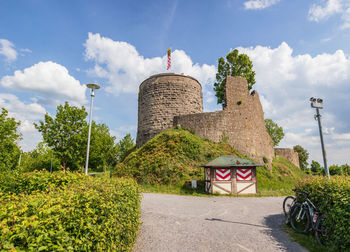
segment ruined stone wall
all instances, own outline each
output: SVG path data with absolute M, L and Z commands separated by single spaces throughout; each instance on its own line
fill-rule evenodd
M 203 106 L 202 89 L 200 83 L 195 79 L 189 76 L 179 75 L 170 73 L 154 75 L 142 82 L 139 89 L 138 114 L 138 127 L 136 143 L 137 147 L 141 146 L 156 135 L 167 129 L 172 128 L 174 116 L 199 113 L 203 113 Z
M 265 127 L 263 112 L 257 91 L 250 94 L 247 87 L 248 85 L 246 79 L 241 77 L 234 77 L 228 76 L 226 82 L 226 106 L 223 111 L 220 111 L 190 115 L 183 115 L 174 117 L 174 126 L 181 125 L 181 127 L 193 129 L 197 135 L 203 138 L 207 138 L 215 142 L 219 142 L 225 135 L 228 139 L 228 143 L 236 148 L 240 152 L 250 157 L 258 162 L 263 162 L 263 157 L 267 157 L 271 163 L 274 157 L 273 143 Z
M 275 148 L 275 152 L 276 156 L 284 157 L 285 158 L 298 167 L 300 167 L 299 161 L 299 157 L 297 151 L 296 153 L 293 149 L 287 148 Z

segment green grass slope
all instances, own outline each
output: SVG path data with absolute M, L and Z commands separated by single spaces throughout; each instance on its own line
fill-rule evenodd
M 172 129 L 161 133 L 149 141 L 139 149 L 127 156 L 125 160 L 116 166 L 113 175 L 120 177 L 134 177 L 148 191 L 156 191 L 182 193 L 193 193 L 193 190 L 183 190 L 185 182 L 194 179 L 199 180 L 199 185 L 203 185 L 204 175 L 204 171 L 200 166 L 222 155 L 231 155 L 246 158 L 232 147 L 226 143 L 215 143 L 201 138 L 192 134 L 188 131 L 180 129 Z M 303 172 L 285 159 L 281 158 L 277 158 L 272 162 L 273 167 L 272 171 L 265 167 L 258 167 L 258 189 L 260 195 L 284 195 L 290 193 L 296 182 L 305 175 Z M 202 192 L 198 189 L 195 193 Z
M 286 158 L 276 156 L 272 163 L 272 170 L 270 170 L 265 167 L 258 167 L 257 170 L 258 187 L 259 195 L 266 196 L 274 196 L 294 194 L 292 190 L 295 186 L 298 181 L 307 176 L 302 170 L 290 162 Z

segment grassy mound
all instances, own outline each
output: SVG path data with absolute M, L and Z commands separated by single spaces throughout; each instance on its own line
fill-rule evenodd
M 127 176 L 134 177 L 140 184 L 157 185 L 183 185 L 184 182 L 192 179 L 203 180 L 203 170 L 200 166 L 222 155 L 234 155 L 244 157 L 226 143 L 214 143 L 196 136 L 185 130 L 177 129 L 172 129 L 161 133 L 149 141 L 139 149 L 127 156 L 123 162 L 117 165 L 113 174 L 116 176 Z
M 296 185 L 296 183 L 302 179 L 307 176 L 302 170 L 284 158 L 276 156 L 272 163 L 272 170 L 270 170 L 265 167 L 257 167 L 257 173 L 258 187 L 259 195 L 266 196 L 274 196 L 294 194 L 292 190 Z
M 246 158 L 232 147 L 225 143 L 214 143 L 196 136 L 185 130 L 177 129 L 172 129 L 164 132 L 158 135 L 131 154 L 121 163 L 117 165 L 113 174 L 116 176 L 127 176 L 135 178 L 143 186 L 146 191 L 155 191 L 173 193 L 194 193 L 190 190 L 186 190 L 183 186 L 185 182 L 194 179 L 199 180 L 199 185 L 203 184 L 204 179 L 203 170 L 200 166 L 222 155 L 231 155 Z M 257 170 L 259 195 L 268 196 L 293 194 L 292 189 L 299 180 L 306 176 L 300 169 L 284 158 L 276 157 L 272 163 L 272 171 L 266 167 L 258 167 Z

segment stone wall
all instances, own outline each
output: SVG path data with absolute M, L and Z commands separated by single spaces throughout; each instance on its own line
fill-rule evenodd
M 203 138 L 207 138 L 215 142 L 219 142 L 226 137 L 229 144 L 233 146 L 240 152 L 261 163 L 263 162 L 263 157 L 267 157 L 270 163 L 274 157 L 273 143 L 265 127 L 263 110 L 257 92 L 249 93 L 246 79 L 241 77 L 234 77 L 228 76 L 226 82 L 226 97 L 225 97 L 227 106 L 221 111 L 183 115 L 174 117 L 174 126 L 179 125 L 184 128 L 189 128 L 194 130 L 196 135 Z
M 276 156 L 284 157 L 285 158 L 298 167 L 300 167 L 299 161 L 299 157 L 297 151 L 296 153 L 293 149 L 287 148 L 275 148 L 275 152 Z
M 179 75 L 170 73 L 154 75 L 142 82 L 139 89 L 138 114 L 138 127 L 136 143 L 137 147 L 141 146 L 156 135 L 167 129 L 172 128 L 174 116 L 198 113 L 203 113 L 203 106 L 202 89 L 200 83 L 195 79 L 189 76 Z

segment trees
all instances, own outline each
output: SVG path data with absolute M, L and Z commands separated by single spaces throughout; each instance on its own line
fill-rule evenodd
M 277 126 L 279 125 L 271 120 L 273 119 L 265 119 L 265 124 L 267 131 L 269 134 L 272 140 L 273 140 L 274 146 L 278 146 L 279 142 L 283 139 L 284 135 L 283 128 L 279 126 Z
M 342 166 L 335 164 L 330 166 L 329 167 L 329 171 L 330 175 L 344 175 L 344 171 Z
M 90 146 L 89 165 L 93 170 L 100 171 L 106 171 L 107 166 L 111 165 L 115 165 L 118 161 L 118 149 L 115 143 L 115 137 L 111 135 L 108 127 L 104 124 L 96 124 L 93 120 L 92 125 L 91 139 Z M 85 129 L 88 130 L 88 127 Z
M 225 88 L 226 76 L 241 76 L 247 79 L 248 85 L 248 90 L 250 90 L 255 83 L 255 72 L 252 70 L 253 66 L 252 62 L 246 54 L 239 54 L 239 51 L 236 49 L 226 55 L 226 62 L 223 57 L 219 58 L 218 63 L 218 71 L 216 75 L 216 83 L 214 83 L 214 90 L 218 99 L 216 103 L 226 106 L 225 101 Z
M 346 175 L 350 176 L 350 165 L 346 164 L 345 164 L 341 166 L 343 171 L 343 174 Z
M 83 154 L 87 144 L 86 137 L 84 137 L 83 131 L 84 127 L 87 127 L 87 123 L 85 120 L 87 113 L 84 107 L 80 108 L 74 106 L 70 106 L 67 101 L 64 105 L 59 105 L 57 108 L 57 112 L 55 118 L 53 118 L 46 113 L 44 121 L 40 121 L 39 124 L 33 123 L 38 131 L 42 133 L 42 137 L 49 147 L 53 149 L 60 160 L 64 171 L 69 167 L 72 169 L 76 169 L 82 165 L 84 158 Z
M 119 162 L 122 162 L 125 158 L 126 156 L 132 152 L 135 147 L 135 143 L 130 134 L 127 134 L 126 136 L 117 143 L 117 148 L 119 160 Z
M 17 132 L 20 122 L 18 122 L 13 118 L 8 117 L 8 111 L 4 108 L 2 108 L 0 115 L 0 171 L 10 170 L 15 168 L 18 164 L 18 160 L 20 153 L 20 149 L 17 144 L 17 142 L 20 138 L 20 134 Z
M 312 160 L 311 167 L 311 171 L 315 173 L 319 174 L 321 173 L 323 168 L 321 166 L 317 161 Z
M 57 170 L 60 164 L 60 161 L 53 152 L 53 150 L 48 147 L 44 142 L 40 142 L 34 150 L 29 152 L 24 152 L 22 156 L 21 167 L 20 166 L 21 171 L 25 171 L 26 172 L 30 171 L 46 169 L 46 170 L 50 171 L 51 167 L 51 159 L 52 161 L 52 169 L 53 171 Z
M 309 154 L 307 150 L 306 150 L 301 146 L 299 145 L 297 145 L 293 147 L 293 150 L 298 153 L 299 159 L 299 163 L 300 167 L 302 170 L 306 170 L 307 168 L 308 163 L 307 161 L 309 157 Z

